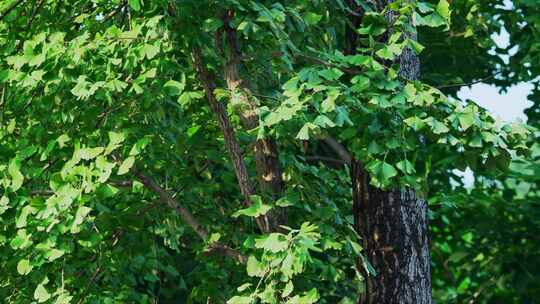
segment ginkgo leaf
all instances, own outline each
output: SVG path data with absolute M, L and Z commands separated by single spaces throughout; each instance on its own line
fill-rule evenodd
M 379 182 L 383 183 L 387 183 L 392 177 L 396 176 L 398 172 L 397 171 L 393 166 L 388 163 L 384 161 L 375 160 L 375 161 L 370 164 L 369 169 L 373 175 Z
M 8 166 L 8 174 L 10 175 L 11 179 L 11 189 L 12 191 L 16 191 L 20 189 L 24 181 L 24 177 L 20 170 L 20 162 L 17 158 L 13 158 L 10 162 Z
M 140 11 L 141 7 L 140 2 L 142 0 L 128 0 L 128 2 L 131 8 L 136 11 Z
M 458 115 L 458 117 L 460 124 L 464 131 L 465 131 L 474 124 L 474 114 L 470 112 L 466 112 Z
M 261 277 L 264 273 L 265 272 L 264 265 L 260 262 L 253 256 L 249 256 L 247 263 L 247 274 L 252 277 Z
M 250 217 L 258 217 L 262 215 L 265 215 L 268 211 L 272 209 L 273 208 L 269 205 L 264 204 L 261 199 L 260 196 L 253 195 L 249 198 L 251 198 L 252 204 L 250 207 L 236 211 L 232 216 L 234 217 L 238 217 L 242 215 Z
M 29 273 L 30 273 L 33 268 L 33 267 L 28 259 L 21 259 L 17 264 L 17 272 L 21 275 L 25 275 Z
M 291 281 L 289 281 L 284 288 L 281 295 L 284 298 L 288 297 L 290 295 L 294 288 L 293 282 Z
M 173 80 L 169 80 L 163 85 L 163 89 L 164 89 L 166 93 L 172 96 L 176 96 L 181 94 L 184 90 L 185 86 L 183 83 Z
M 253 298 L 250 296 L 235 296 L 226 302 L 228 303 L 226 304 L 250 304 L 253 302 Z
M 411 162 L 410 162 L 406 159 L 404 159 L 396 164 L 396 167 L 404 173 L 409 174 L 413 174 L 416 172 L 414 167 Z
M 275 253 L 282 251 L 288 248 L 288 242 L 284 235 L 279 233 L 272 233 L 268 235 L 257 239 L 256 238 L 255 247 L 257 248 L 261 248 L 270 252 Z
M 42 303 L 47 301 L 51 296 L 44 286 L 43 284 L 39 284 L 35 290 L 34 293 L 34 299 L 38 301 L 38 303 Z
M 129 172 L 135 161 L 135 159 L 133 156 L 129 156 L 131 157 L 126 158 L 119 167 L 118 170 L 117 174 L 119 175 L 123 175 Z

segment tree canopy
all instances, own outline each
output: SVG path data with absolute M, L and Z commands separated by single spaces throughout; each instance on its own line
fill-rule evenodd
M 369 185 L 380 190 L 413 189 L 429 202 L 430 236 L 434 300 L 451 303 L 531 303 L 539 299 L 540 208 L 538 204 L 540 172 L 538 73 L 540 13 L 535 0 L 514 0 L 510 9 L 505 1 L 441 0 L 350 1 L 152 0 L 0 0 L 0 297 L 7 303 L 352 303 L 368 288 L 367 278 L 379 275 L 370 262 L 356 226 L 350 165 L 358 161 L 369 177 Z M 472 101 L 461 101 L 454 95 L 460 87 L 479 80 L 505 89 L 523 80 L 535 83 L 528 123 L 503 123 Z M 498 48 L 491 36 L 503 28 L 510 33 L 510 47 Z M 473 187 L 465 186 L 454 170 L 472 168 L 475 179 Z

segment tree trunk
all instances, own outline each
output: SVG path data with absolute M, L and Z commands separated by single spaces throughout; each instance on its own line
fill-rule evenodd
M 356 230 L 361 237 L 365 256 L 376 272 L 376 276 L 370 276 L 363 271 L 366 277 L 366 291 L 359 299 L 360 304 L 390 303 L 403 304 L 431 304 L 431 287 L 430 260 L 427 231 L 427 203 L 416 195 L 415 191 L 410 189 L 385 191 L 369 186 L 369 179 L 360 162 L 355 159 L 352 164 L 353 194 Z M 363 269 L 362 262 L 358 264 Z
M 359 267 L 366 279 L 366 290 L 359 298 L 358 304 L 431 304 L 431 263 L 428 242 L 427 202 L 417 196 L 416 192 L 411 189 L 395 189 L 384 191 L 369 185 L 369 178 L 361 162 L 353 159 L 351 166 L 351 175 L 352 179 L 355 223 L 356 229 L 361 238 L 364 251 L 364 256 L 376 271 L 376 276 L 368 275 L 364 269 L 363 263 L 359 262 Z M 418 78 L 420 70 L 420 60 L 410 49 L 406 49 L 400 57 L 400 75 L 404 78 L 412 80 Z M 409 33 L 412 38 L 416 39 L 416 33 Z M 388 4 L 393 0 L 386 0 Z

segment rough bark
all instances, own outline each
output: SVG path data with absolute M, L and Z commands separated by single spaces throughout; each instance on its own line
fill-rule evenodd
M 367 304 L 386 303 L 393 304 L 432 304 L 431 287 L 431 262 L 428 243 L 427 202 L 417 196 L 416 192 L 411 189 L 393 189 L 386 191 L 369 186 L 369 177 L 360 161 L 353 159 L 351 164 L 355 225 L 364 249 L 364 255 L 377 273 L 375 276 L 368 275 L 359 261 L 359 267 L 366 278 L 366 292 L 360 295 L 358 304 Z M 413 51 L 407 48 L 399 58 L 400 68 L 399 74 L 403 78 L 411 80 L 418 78 L 420 71 L 420 61 Z M 416 33 L 408 33 L 411 38 L 416 39 Z M 383 0 L 387 4 L 393 0 Z
M 418 197 L 415 191 L 410 189 L 397 189 L 385 191 L 369 186 L 369 178 L 365 172 L 361 163 L 355 160 L 352 164 L 353 192 L 355 223 L 358 232 L 361 236 L 365 256 L 378 274 L 370 276 L 362 269 L 363 273 L 367 277 L 365 293 L 360 296 L 359 303 L 364 304 L 386 303 L 405 304 L 431 304 L 431 285 L 430 262 L 427 231 L 427 202 Z

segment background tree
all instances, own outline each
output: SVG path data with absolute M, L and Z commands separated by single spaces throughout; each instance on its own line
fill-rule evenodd
M 453 169 L 469 165 L 485 180 L 524 178 L 506 167 L 513 157 L 516 165 L 531 161 L 532 127 L 520 124 L 502 125 L 473 103 L 460 103 L 435 87 L 442 80 L 454 81 L 456 74 L 441 70 L 442 78 L 430 77 L 429 64 L 424 79 L 415 81 L 418 53 L 438 50 L 436 44 L 415 39 L 415 27 L 437 38 L 452 34 L 449 2 L 397 1 L 333 1 L 226 1 L 54 0 L 26 1 L 0 1 L 0 143 L 0 296 L 8 303 L 44 302 L 57 303 L 284 303 L 353 303 L 359 300 L 408 303 L 412 301 L 431 302 L 427 276 L 397 297 L 381 290 L 396 283 L 394 272 L 407 273 L 405 266 L 389 267 L 387 256 L 410 260 L 411 247 L 385 235 L 382 242 L 399 248 L 379 248 L 377 232 L 357 219 L 366 209 L 358 203 L 357 174 L 350 174 L 348 163 L 362 164 L 364 186 L 386 203 L 402 192 L 425 198 L 435 204 L 448 201 L 444 196 L 465 197 L 459 188 L 449 192 Z M 435 260 L 435 283 L 440 290 L 445 288 L 444 263 Z M 463 284 L 489 285 L 493 271 L 487 270 Z M 489 199 L 498 200 L 496 189 L 484 182 L 477 193 L 490 193 Z M 410 237 L 416 235 L 396 224 L 386 233 Z M 471 243 L 472 238 L 465 237 L 466 245 L 456 243 L 443 251 L 442 258 Z M 450 283 L 437 297 L 459 299 Z M 441 238 L 462 232 L 450 226 Z M 534 181 L 539 174 L 516 169 Z M 415 233 L 425 242 L 425 225 Z M 424 220 L 424 204 L 415 217 Z M 427 267 L 425 255 L 416 269 Z M 486 16 L 497 8 L 486 4 Z M 436 248 L 443 248 L 445 241 L 436 239 Z M 518 299 L 523 293 L 514 292 L 508 299 Z M 379 217 L 387 224 L 398 218 Z M 416 245 L 427 254 L 426 243 Z M 483 65 L 493 71 L 491 60 Z M 450 212 L 446 206 L 437 212 Z
M 538 246 L 538 155 L 537 134 L 528 145 L 532 147 L 530 158 L 517 158 L 512 161 L 509 172 L 503 175 L 483 174 L 476 169 L 473 188 L 462 184 L 461 178 L 448 171 L 432 176 L 434 198 L 432 200 L 432 256 L 434 260 L 434 297 L 450 303 L 534 303 L 540 297 L 536 285 L 539 261 Z M 448 35 L 441 35 L 423 28 L 419 36 L 422 43 L 427 46 L 422 54 L 423 76 L 426 81 L 440 87 L 446 93 L 455 94 L 462 86 L 477 82 L 492 84 L 504 90 L 521 82 L 533 83 L 534 89 L 528 97 L 534 103 L 526 112 L 529 125 L 538 127 L 538 65 L 534 63 L 538 55 L 537 45 L 538 27 L 538 4 L 532 1 L 452 1 L 452 24 Z M 493 34 L 507 32 L 509 40 L 507 46 L 500 46 Z M 435 192 L 446 193 L 450 195 L 435 195 Z M 508 100 L 508 107 L 512 106 L 513 100 Z M 443 184 L 448 190 L 440 191 Z M 463 163 L 461 169 L 471 165 Z M 449 177 L 454 181 L 450 187 Z

